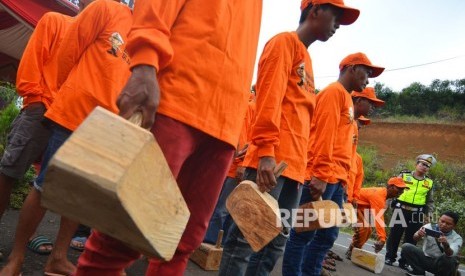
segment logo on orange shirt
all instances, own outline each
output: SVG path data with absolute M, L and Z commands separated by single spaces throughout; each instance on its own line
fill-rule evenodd
M 354 111 L 352 106 L 350 107 L 349 108 L 349 123 L 352 124 L 354 120 Z
M 111 47 L 107 52 L 115 56 L 116 58 L 118 55 L 118 51 L 121 51 L 120 48 L 124 43 L 122 36 L 117 32 L 114 32 L 109 38 L 109 42 L 111 43 Z
M 307 73 L 305 69 L 305 62 L 303 62 L 297 67 L 296 72 L 299 77 L 300 77 L 300 81 L 296 84 L 300 87 L 311 93 L 315 93 L 313 86 L 314 87 L 310 82 L 308 77 L 307 79 Z

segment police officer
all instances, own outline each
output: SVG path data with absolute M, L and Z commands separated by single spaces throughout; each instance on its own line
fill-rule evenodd
M 393 216 L 400 215 L 394 219 L 401 220 L 400 214 L 402 214 L 407 226 L 405 227 L 400 223 L 396 223 L 391 229 L 387 240 L 386 253 L 386 264 L 391 266 L 395 262 L 397 255 L 397 251 L 401 238 L 405 230 L 404 243 L 417 244 L 413 237 L 414 233 L 419 230 L 424 223 L 431 220 L 433 209 L 433 181 L 426 175 L 430 168 L 436 164 L 436 158 L 430 154 L 422 154 L 416 157 L 416 164 L 415 171 L 402 171 L 400 175 L 403 179 L 407 187 L 402 194 L 393 203 L 394 211 Z M 399 259 L 399 267 L 404 268 L 406 265 L 404 259 Z

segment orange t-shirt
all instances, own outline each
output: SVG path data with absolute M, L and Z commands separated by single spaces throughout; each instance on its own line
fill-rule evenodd
M 369 188 L 362 188 L 360 191 L 360 199 L 358 200 L 358 204 L 359 208 L 372 209 L 374 213 L 374 216 L 377 216 L 381 211 L 382 213 L 386 205 L 387 192 L 387 188 L 375 187 Z M 385 229 L 378 220 L 375 220 L 375 224 L 378 240 L 382 241 L 386 241 L 386 234 Z M 380 218 L 384 223 L 384 214 Z
M 137 1 L 134 12 L 134 24 L 129 37 L 128 50 L 131 57 L 131 66 L 142 65 L 151 65 L 157 68 L 161 97 L 157 112 L 175 119 L 236 147 L 246 112 L 249 90 L 251 85 L 261 19 L 262 1 L 192 0 L 188 1 Z
M 348 91 L 338 82 L 334 82 L 317 94 L 316 99 L 316 105 L 310 135 L 309 162 L 308 166 L 310 176 L 313 176 L 328 183 L 336 183 L 340 181 L 346 185 L 351 164 L 353 139 L 354 130 L 353 125 L 354 120 L 353 105 L 352 99 Z
M 239 140 L 237 148 L 239 150 L 243 149 L 245 145 L 249 143 L 251 140 L 251 130 L 250 132 L 252 122 L 255 115 L 254 116 L 255 110 L 255 99 L 249 101 L 248 107 L 246 115 L 244 119 L 243 126 L 241 133 L 239 137 Z M 243 159 L 244 158 L 235 158 L 231 166 L 227 176 L 230 177 L 235 178 L 236 176 L 237 168 L 242 165 Z
M 276 158 L 276 162 L 285 161 L 288 165 L 282 175 L 303 184 L 307 158 L 306 154 L 311 121 L 315 102 L 314 79 L 311 59 L 306 48 L 295 32 L 285 32 L 277 35 L 267 42 L 259 61 L 256 87 L 257 93 L 255 120 L 252 129 L 252 141 L 245 158 L 243 165 L 247 167 L 257 168 L 260 157 L 269 156 Z
M 352 157 L 352 162 L 349 174 L 347 189 L 347 194 L 348 202 L 352 202 L 353 198 L 354 199 L 358 200 L 360 197 L 360 190 L 362 186 L 364 176 L 363 161 L 361 156 L 357 153 L 355 153 L 355 157 L 353 159 Z
M 41 102 L 48 108 L 53 101 L 56 91 L 48 87 L 47 81 L 53 78 L 46 69 L 49 66 L 52 55 L 56 51 L 65 32 L 72 21 L 73 18 L 66 15 L 54 12 L 48 12 L 40 19 L 29 40 L 19 64 L 17 75 L 16 85 L 17 93 L 23 97 L 23 108 L 27 107 L 30 103 Z
M 57 75 L 56 84 L 59 90 L 54 102 L 46 114 L 48 118 L 68 129 L 74 131 L 97 105 L 115 113 L 119 112 L 115 102 L 129 76 L 129 57 L 125 50 L 127 35 L 132 24 L 132 17 L 131 10 L 126 6 L 112 0 L 97 0 L 89 5 L 76 18 L 63 38 L 61 45 L 54 58 L 56 62 Z

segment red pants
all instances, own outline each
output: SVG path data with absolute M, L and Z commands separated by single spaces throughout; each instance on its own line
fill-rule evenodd
M 191 213 L 188 223 L 173 258 L 168 262 L 152 259 L 145 275 L 183 275 L 190 255 L 202 242 L 222 186 L 233 157 L 234 150 L 232 146 L 180 122 L 158 113 L 152 131 L 164 154 Z M 76 275 L 91 276 L 101 276 L 120 275 L 122 270 L 130 265 L 138 258 L 140 254 L 119 241 L 97 231 L 93 231 L 86 244 L 85 249 L 78 261 Z

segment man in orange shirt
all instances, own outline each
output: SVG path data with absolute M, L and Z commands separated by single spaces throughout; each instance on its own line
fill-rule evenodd
M 351 164 L 347 183 L 346 187 L 347 201 L 351 203 L 356 207 L 356 202 L 358 198 L 360 187 L 361 189 L 363 178 L 363 166 L 361 156 L 356 152 L 359 138 L 359 128 L 363 125 L 368 125 L 371 121 L 365 117 L 373 112 L 375 108 L 378 108 L 383 106 L 385 102 L 377 98 L 373 87 L 367 87 L 361 92 L 353 91 L 351 94 L 354 107 L 354 118 L 358 118 L 354 122 L 354 127 L 352 154 L 353 156 Z
M 54 91 L 48 87 L 47 82 L 51 77 L 45 69 L 62 37 L 72 18 L 59 13 L 48 12 L 39 21 L 27 44 L 18 68 L 16 86 L 17 93 L 23 98 L 23 108 L 12 124 L 12 128 L 8 136 L 8 141 L 0 163 L 0 219 L 8 205 L 14 183 L 21 178 L 34 162 L 39 160 L 41 155 L 45 149 L 50 135 L 50 130 L 43 122 L 43 115 L 53 100 Z M 46 254 L 51 253 L 52 243 L 45 237 L 40 235 L 30 240 L 30 247 L 35 253 Z
M 300 201 L 300 205 L 322 198 L 324 200 L 332 200 L 342 207 L 344 192 L 344 187 L 347 183 L 353 153 L 354 117 L 353 101 L 350 95 L 351 91 L 361 92 L 366 86 L 370 77 L 376 77 L 382 73 L 384 68 L 373 65 L 364 53 L 355 53 L 344 58 L 339 65 L 340 73 L 338 81 L 329 85 L 316 96 L 316 106 L 310 134 L 308 169 L 307 175 L 311 177 L 308 185 L 304 185 Z M 292 229 L 286 248 L 283 263 L 283 275 L 297 275 L 301 273 L 308 275 L 319 275 L 325 255 L 332 246 L 338 235 L 338 227 L 333 227 L 314 231 L 297 233 Z
M 249 95 L 248 91 L 251 83 L 260 26 L 262 1 L 197 0 L 183 1 L 153 1 L 135 1 L 134 24 L 129 36 L 128 51 L 131 57 L 131 76 L 117 101 L 121 116 L 128 118 L 136 111 L 141 111 L 143 118 L 142 126 L 151 129 L 163 152 L 191 213 L 188 223 L 173 258 L 169 262 L 151 258 L 147 275 L 183 275 L 190 255 L 201 244 L 235 151 L 246 112 Z M 93 231 L 86 244 L 85 250 L 79 259 L 77 275 L 115 275 L 141 255 L 121 242 L 98 231 Z
M 376 187 L 362 188 L 360 191 L 360 197 L 358 201 L 357 216 L 357 227 L 354 228 L 355 233 L 354 233 L 351 244 L 346 253 L 346 257 L 350 260 L 353 248 L 362 248 L 366 241 L 370 238 L 373 220 L 374 220 L 378 239 L 374 244 L 375 249 L 375 253 L 378 253 L 384 246 L 386 239 L 386 234 L 384 222 L 384 215 L 386 203 L 386 200 L 392 198 L 396 198 L 401 195 L 407 186 L 401 177 L 393 177 L 388 180 L 387 187 Z
M 311 121 L 315 104 L 315 94 L 312 63 L 307 48 L 315 41 L 327 41 L 341 25 L 348 25 L 357 20 L 360 11 L 345 6 L 342 1 L 310 1 L 306 0 L 301 3 L 301 17 L 296 31 L 281 33 L 272 38 L 265 46 L 258 65 L 256 116 L 252 131 L 252 141 L 243 164 L 246 168 L 245 179 L 255 181 L 262 192 L 268 192 L 277 199 L 280 209 L 289 214 L 297 207 L 306 168 L 306 154 Z M 254 253 L 235 223 L 229 228 L 224 247 L 219 275 L 264 275 L 271 272 L 278 258 L 282 256 L 292 223 L 292 217 L 288 215 L 288 219 L 283 219 L 283 231 L 259 252 Z M 284 161 L 289 165 L 277 180 L 273 174 L 276 162 Z
M 41 170 L 21 210 L 15 237 L 14 247 L 6 267 L 1 271 L 2 275 L 18 275 L 24 258 L 26 244 L 28 239 L 37 228 L 46 211 L 40 204 L 42 186 L 48 163 L 53 155 L 90 112 L 98 105 L 105 107 L 114 112 L 118 112 L 116 105 L 111 99 L 115 100 L 129 75 L 129 58 L 124 49 L 127 34 L 132 24 L 131 10 L 117 1 L 107 0 L 96 0 L 77 16 L 63 36 L 60 46 L 52 57 L 51 68 L 53 78 L 49 87 L 53 85 L 59 91 L 45 114 L 51 127 L 52 131 L 43 159 Z M 57 274 L 70 275 L 75 272 L 75 266 L 67 260 L 67 251 L 72 237 L 79 224 L 66 218 L 62 217 L 55 245 L 44 269 L 46 275 L 53 275 Z M 123 42 L 116 49 L 116 56 L 107 50 L 115 48 L 114 39 Z M 99 72 L 99 76 L 95 77 L 95 72 Z

